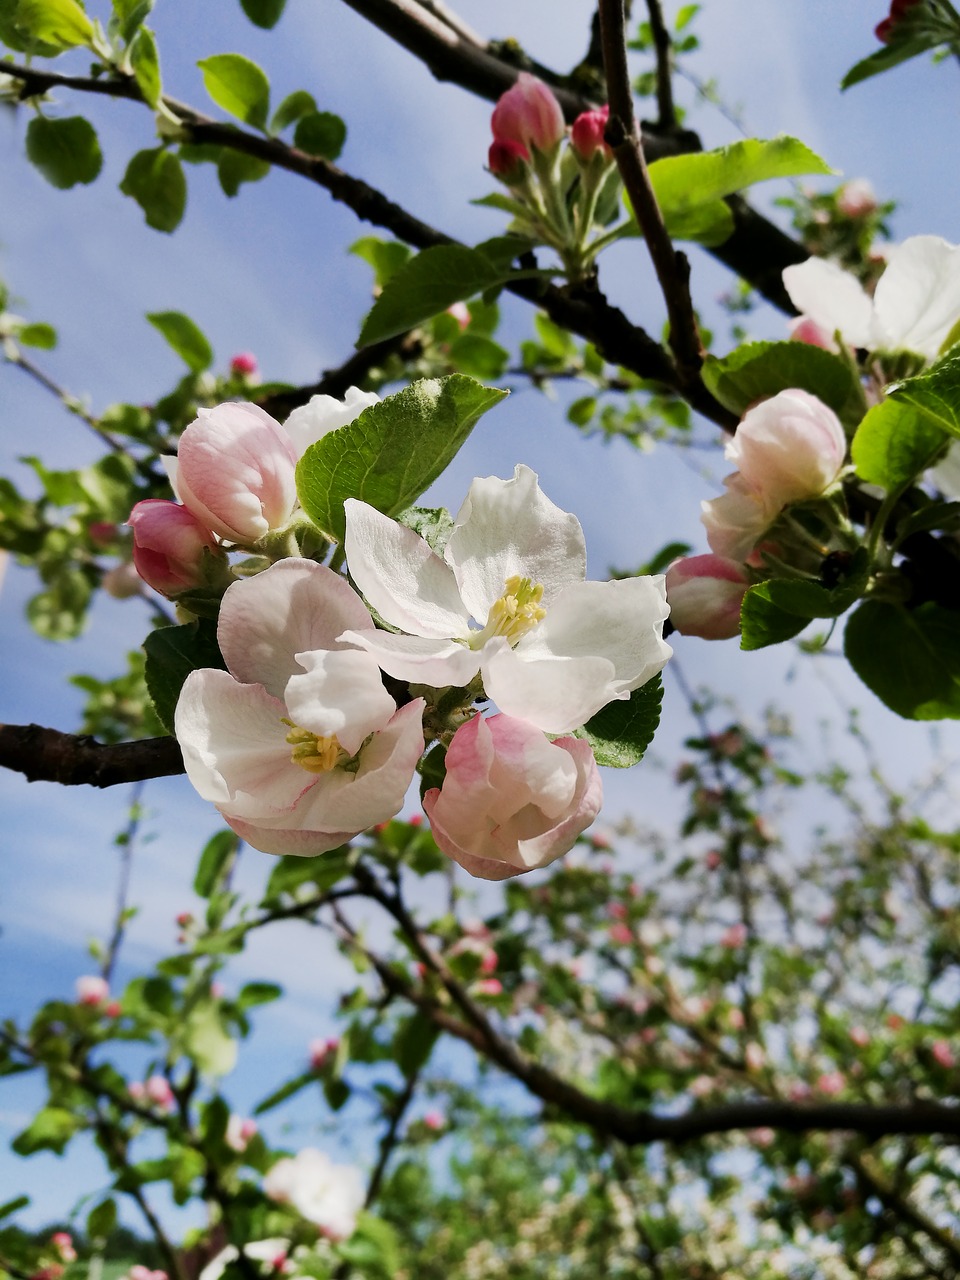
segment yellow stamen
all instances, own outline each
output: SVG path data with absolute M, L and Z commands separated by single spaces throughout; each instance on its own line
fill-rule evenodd
M 290 731 L 286 736 L 286 740 L 291 746 L 291 761 L 308 772 L 317 774 L 331 771 L 343 760 L 347 758 L 347 754 L 340 745 L 336 736 L 320 737 L 284 718 L 283 723 L 290 726 Z
M 519 575 L 513 575 L 506 581 L 504 594 L 491 606 L 486 625 L 473 641 L 473 647 L 479 647 L 493 636 L 504 636 L 513 646 L 546 616 L 546 611 L 540 603 L 543 596 L 543 586 Z

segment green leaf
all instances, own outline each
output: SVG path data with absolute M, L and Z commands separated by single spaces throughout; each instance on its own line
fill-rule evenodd
M 330 888 L 351 871 L 353 862 L 349 846 L 345 846 L 314 858 L 305 858 L 301 856 L 283 856 L 277 860 L 269 878 L 264 896 L 265 900 L 279 897 L 282 893 L 292 894 L 303 885 L 310 884 L 320 891 Z
M 447 541 L 454 528 L 454 519 L 446 508 L 429 508 L 413 506 L 396 514 L 397 521 L 411 529 L 424 539 L 436 554 L 442 556 Z
M 868 559 L 865 551 L 861 548 L 852 558 L 842 581 L 832 589 L 814 582 L 795 580 L 770 580 L 752 587 L 746 594 L 741 609 L 741 649 L 754 650 L 792 638 L 812 619 L 832 619 L 840 616 L 862 596 L 868 580 Z
M 304 116 L 317 112 L 316 102 L 312 95 L 304 90 L 297 90 L 290 94 L 282 101 L 272 117 L 269 130 L 271 134 L 278 134 L 284 129 Z
M 241 184 L 261 181 L 270 171 L 270 163 L 228 147 L 223 147 L 218 162 L 218 178 L 222 189 L 227 196 L 232 197 L 236 196 Z
M 77 0 L 20 0 L 15 12 L 14 22 L 19 29 L 29 37 L 55 47 L 60 51 L 80 45 L 91 45 L 95 33 L 93 24 Z
M 366 346 L 403 332 L 439 313 L 455 302 L 464 300 L 503 282 L 513 273 L 498 266 L 479 251 L 461 246 L 448 245 L 430 248 L 415 256 L 391 277 L 364 322 L 357 346 Z
M 420 380 L 363 411 L 354 421 L 320 439 L 307 450 L 297 466 L 297 487 L 302 507 L 321 530 L 342 542 L 345 526 L 343 502 L 348 498 L 359 498 L 389 516 L 406 509 L 438 477 L 456 454 L 479 418 L 508 393 L 487 387 L 459 373 L 446 378 Z
M 16 339 L 24 345 L 42 349 L 53 349 L 57 343 L 57 333 L 53 326 L 43 323 L 33 323 L 24 325 L 17 330 Z
M 455 339 L 449 346 L 449 359 L 463 373 L 481 380 L 496 379 L 502 376 L 509 361 L 509 353 L 501 346 L 488 337 L 467 333 Z
M 91 1209 L 87 1217 L 86 1232 L 90 1240 L 103 1242 L 111 1235 L 116 1225 L 117 1215 L 116 1202 L 111 1198 L 106 1198 Z
M 238 838 L 232 830 L 224 830 L 217 833 L 208 841 L 201 854 L 195 875 L 193 887 L 196 894 L 205 899 L 209 898 L 219 885 L 224 869 L 236 853 L 238 846 Z
M 29 1126 L 12 1141 L 11 1146 L 16 1154 L 26 1156 L 42 1150 L 50 1150 L 61 1156 L 72 1137 L 82 1126 L 81 1120 L 71 1112 L 55 1106 L 48 1106 L 40 1110 L 34 1117 Z
M 0 1220 L 10 1216 L 31 1203 L 29 1196 L 24 1195 L 20 1195 L 0 1205 Z
M 960 718 L 960 614 L 929 602 L 911 611 L 894 604 L 877 601 L 865 601 L 847 622 L 844 640 L 845 655 L 860 678 L 888 707 L 902 717 L 917 720 Z
M 376 285 L 381 288 L 411 259 L 411 249 L 400 241 L 390 241 L 371 236 L 362 238 L 350 246 L 349 252 L 363 259 L 374 269 Z
M 960 501 L 933 501 L 906 517 L 898 521 L 896 530 L 898 542 L 915 533 L 933 530 L 956 533 L 960 530 Z
M 217 644 L 215 624 L 199 620 L 194 623 L 158 629 L 148 635 L 144 643 L 146 655 L 145 678 L 148 690 L 160 720 L 169 732 L 173 733 L 174 714 L 181 687 L 187 676 L 193 670 L 207 668 L 226 669 Z
M 943 450 L 948 438 L 943 430 L 908 403 L 888 398 L 869 410 L 858 427 L 852 443 L 851 454 L 857 473 L 863 480 L 890 490 L 905 486 L 936 461 Z
M 843 421 L 852 426 L 859 421 L 863 413 L 862 392 L 853 370 L 842 358 L 827 350 L 797 341 L 765 342 L 745 343 L 723 358 L 708 356 L 702 370 L 703 381 L 721 403 L 737 415 L 742 415 L 752 403 L 791 388 L 798 388 L 814 394 L 836 412 Z
M 417 1012 L 400 1025 L 394 1037 L 392 1057 L 408 1080 L 423 1068 L 428 1060 L 439 1035 L 438 1027 L 422 1012 Z
M 221 1077 L 233 1070 L 237 1056 L 237 1041 L 228 1034 L 223 1025 L 221 1010 L 217 1001 L 205 998 L 193 1006 L 188 1015 L 184 1027 L 184 1050 L 195 1062 L 203 1075 Z
M 257 64 L 240 54 L 220 54 L 198 61 L 208 94 L 221 107 L 245 123 L 262 130 L 266 126 L 269 110 L 269 82 L 265 74 Z
M 244 985 L 238 994 L 236 1001 L 237 1005 L 244 1010 L 254 1006 L 272 1002 L 282 997 L 283 993 L 283 988 L 277 984 L 268 982 L 252 982 Z
M 79 116 L 62 119 L 51 119 L 37 116 L 29 122 L 26 134 L 26 150 L 28 158 L 51 184 L 58 189 L 68 189 L 78 184 L 88 184 L 94 181 L 102 169 L 103 158 L 95 130 L 87 120 Z
M 88 574 L 66 563 L 49 583 L 48 589 L 31 598 L 26 609 L 27 618 L 38 635 L 45 639 L 57 641 L 76 638 L 82 631 L 86 623 L 86 610 L 92 594 L 92 585 Z
M 911 404 L 939 427 L 955 436 L 960 436 L 960 350 L 953 350 L 920 375 L 892 384 L 886 388 L 887 395 L 895 400 Z
M 262 28 L 269 29 L 276 25 L 282 14 L 287 0 L 240 0 L 243 11 L 252 23 Z
M 297 122 L 294 135 L 294 145 L 308 154 L 334 162 L 340 154 L 346 139 L 346 126 L 341 118 L 330 112 L 318 112 L 314 111 L 301 117 Z
M 886 71 L 935 47 L 939 41 L 931 37 L 918 37 L 907 41 L 899 40 L 888 44 L 854 65 L 841 81 L 840 88 L 844 90 L 871 77 Z
M 137 83 L 145 100 L 155 110 L 160 102 L 162 87 L 158 50 L 153 33 L 147 28 L 142 26 L 137 30 L 130 46 L 130 62 Z
M 259 1116 L 274 1108 L 306 1087 L 316 1082 L 316 1075 L 312 1070 L 298 1076 L 286 1082 L 260 1102 L 254 1109 L 253 1114 Z
M 395 1231 L 389 1223 L 366 1212 L 360 1212 L 356 1228 L 351 1236 L 336 1246 L 336 1253 L 371 1280 L 392 1280 L 401 1270 L 402 1259 L 399 1245 Z
M 134 199 L 143 210 L 147 224 L 157 230 L 170 233 L 180 224 L 185 210 L 187 194 L 186 180 L 179 156 L 163 147 L 139 151 L 131 158 L 120 186 L 122 193 Z
M 181 357 L 193 372 L 200 373 L 213 363 L 213 351 L 206 337 L 196 324 L 183 313 L 171 311 L 146 314 L 147 320 L 160 332 L 177 355 Z
M 628 700 L 612 702 L 595 715 L 573 735 L 590 743 L 598 765 L 620 768 L 632 766 L 641 760 L 655 733 L 659 723 L 663 690 L 661 676 L 657 676 L 632 692 Z
M 709 248 L 722 244 L 732 235 L 735 225 L 732 211 L 724 201 L 718 200 L 664 212 L 664 222 L 671 238 L 699 243 Z
M 651 182 L 664 215 L 715 201 L 762 181 L 806 174 L 830 174 L 834 172 L 826 162 L 796 138 L 781 135 L 771 140 L 747 139 L 715 150 L 659 159 L 650 165 Z
M 148 16 L 153 7 L 153 0 L 112 0 L 113 16 L 110 26 L 111 32 L 116 34 L 125 44 L 130 45 L 138 29 Z
M 741 608 L 741 650 L 755 650 L 783 642 L 794 637 L 808 625 L 809 617 L 787 611 L 772 600 L 770 588 L 775 584 L 766 581 L 751 588 L 746 592 Z

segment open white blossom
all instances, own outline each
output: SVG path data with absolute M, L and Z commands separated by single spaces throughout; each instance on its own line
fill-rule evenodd
M 282 1157 L 267 1173 L 263 1185 L 266 1195 L 275 1201 L 288 1204 L 304 1218 L 318 1226 L 325 1235 L 334 1240 L 344 1240 L 354 1232 L 357 1214 L 363 1206 L 365 1194 L 362 1176 L 357 1167 L 337 1165 L 323 1152 L 314 1148 L 304 1148 L 293 1157 Z
M 385 621 L 406 634 L 350 629 L 339 637 L 369 652 L 390 676 L 438 688 L 467 686 L 480 673 L 486 695 L 504 712 L 558 735 L 578 728 L 610 701 L 624 699 L 661 670 L 673 651 L 662 639 L 662 625 L 668 614 L 663 577 L 635 577 L 613 582 L 585 582 L 586 551 L 580 522 L 544 497 L 534 471 L 519 464 L 511 480 L 488 477 L 473 481 L 441 558 L 417 534 L 357 500 L 346 501 L 346 551 L 351 574 L 364 596 Z
M 891 250 L 886 268 L 871 298 L 854 276 L 833 262 L 816 256 L 782 271 L 787 293 L 798 310 L 832 336 L 838 330 L 847 344 L 872 350 L 910 350 L 933 360 L 960 319 L 960 248 L 934 235 L 913 236 Z

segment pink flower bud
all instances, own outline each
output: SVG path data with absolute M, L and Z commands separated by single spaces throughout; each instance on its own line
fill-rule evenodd
M 569 736 L 550 741 L 541 731 L 525 721 L 501 713 L 487 718 L 476 715 L 456 731 L 446 755 L 446 775 L 441 789 L 430 789 L 422 800 L 438 847 L 473 875 L 490 880 L 504 879 L 553 862 L 571 848 L 580 834 L 594 820 L 602 802 L 602 783 L 589 744 Z
M 947 1069 L 953 1068 L 956 1064 L 956 1059 L 949 1043 L 946 1040 L 940 1039 L 933 1042 L 930 1052 L 935 1062 L 941 1067 Z
M 679 558 L 667 569 L 665 583 L 668 603 L 671 609 L 670 619 L 675 629 L 682 634 L 709 639 L 726 639 L 739 634 L 741 604 L 750 579 L 739 562 L 714 554 L 705 555 Z
M 177 914 L 175 918 L 177 924 L 181 929 L 185 929 L 192 925 L 194 920 L 194 917 L 192 913 L 188 911 L 184 911 Z
M 583 112 L 577 117 L 572 126 L 570 139 L 572 147 L 579 158 L 585 162 L 590 162 L 598 151 L 607 158 L 611 155 L 611 151 L 603 136 L 609 117 L 609 107 L 605 105 L 600 109 Z
M 146 1100 L 164 1111 L 172 1111 L 175 1106 L 175 1097 L 168 1081 L 163 1075 L 155 1074 L 148 1078 L 144 1085 L 144 1093 Z
M 846 453 L 846 440 L 843 429 L 835 413 L 812 394 L 800 389 L 789 389 L 759 403 L 744 416 L 733 438 L 726 446 L 725 455 L 737 468 L 744 483 L 758 493 L 767 505 L 777 508 L 818 496 L 834 484 L 843 465 Z
M 527 173 L 527 167 L 530 157 L 529 151 L 520 143 L 508 140 L 494 140 L 488 151 L 488 167 L 491 173 L 509 185 L 515 185 L 523 181 Z
M 134 535 L 133 559 L 136 569 L 143 581 L 165 596 L 172 597 L 184 591 L 208 584 L 210 557 L 226 572 L 226 559 L 213 534 L 187 507 L 163 499 L 148 499 L 136 503 L 128 520 Z
M 850 1029 L 849 1036 L 852 1043 L 858 1047 L 863 1048 L 867 1047 L 870 1042 L 870 1036 L 868 1031 L 863 1027 L 858 1025 Z
M 445 1118 L 439 1111 L 429 1111 L 423 1117 L 423 1123 L 425 1127 L 433 1131 L 440 1131 L 445 1128 L 446 1123 Z
M 747 926 L 743 923 L 737 923 L 727 929 L 721 937 L 720 942 L 721 946 L 728 949 L 735 950 L 743 947 L 747 940 L 748 936 L 748 931 Z
M 480 960 L 480 972 L 485 975 L 489 975 L 495 972 L 498 967 L 499 959 L 497 952 L 491 948 L 484 951 Z
M 146 1090 L 144 1084 L 138 1081 L 131 1081 L 128 1086 L 128 1093 L 131 1099 L 136 1102 L 141 1102 L 145 1100 L 146 1094 Z
M 798 341 L 814 346 L 829 350 L 835 350 L 836 345 L 831 334 L 810 317 L 801 315 L 790 321 L 788 326 L 791 340 Z
M 93 521 L 87 527 L 87 533 L 92 543 L 99 549 L 109 546 L 116 536 L 117 532 L 117 524 L 106 521 Z
M 746 1135 L 751 1144 L 760 1149 L 765 1149 L 772 1145 L 776 1138 L 776 1133 L 772 1128 L 764 1126 L 748 1130 Z
M 731 1029 L 736 1031 L 744 1029 L 745 1023 L 745 1018 L 743 1012 L 739 1007 L 733 1007 L 728 1011 L 727 1018 L 728 1023 Z
M 322 1070 L 330 1064 L 338 1051 L 340 1042 L 338 1037 L 323 1039 L 315 1039 L 310 1042 L 309 1050 L 311 1070 L 318 1071 Z
M 289 521 L 297 500 L 295 478 L 297 455 L 292 440 L 278 423 L 255 404 L 225 403 L 211 409 L 200 409 L 198 418 L 185 429 L 179 442 L 175 486 L 182 501 L 202 523 L 226 540 L 243 544 L 253 543 L 272 530 L 282 529 Z
M 461 301 L 451 304 L 446 310 L 446 314 L 450 315 L 457 323 L 461 331 L 464 331 L 468 328 L 471 321 L 471 315 L 466 303 Z
M 609 927 L 608 931 L 611 941 L 618 945 L 629 945 L 633 944 L 634 940 L 633 934 L 629 926 L 623 923 L 617 923 Z
M 717 869 L 722 865 L 723 859 L 721 852 L 717 850 L 710 850 L 706 855 L 704 860 L 707 869 L 712 871 Z
M 122 1006 L 118 1000 L 110 1000 L 104 1007 L 103 1011 L 105 1016 L 112 1019 L 120 1017 L 122 1012 Z
M 837 208 L 841 213 L 850 218 L 862 218 L 877 210 L 877 197 L 872 185 L 868 180 L 860 178 L 852 180 L 843 185 L 837 195 Z
M 484 978 L 473 984 L 472 990 L 475 995 L 490 997 L 495 997 L 501 995 L 503 991 L 503 987 L 501 981 L 495 978 Z
M 232 1113 L 228 1119 L 224 1138 L 226 1145 L 238 1153 L 243 1153 L 258 1131 L 258 1127 L 255 1121 Z
M 70 1234 L 66 1232 L 56 1232 L 51 1237 L 51 1243 L 56 1249 L 62 1262 L 67 1263 L 71 1263 L 77 1259 L 77 1254 Z
M 840 1071 L 832 1071 L 821 1074 L 816 1081 L 816 1090 L 822 1094 L 829 1096 L 835 1096 L 843 1092 L 846 1086 L 846 1079 Z
M 249 352 L 239 352 L 232 357 L 230 363 L 230 369 L 233 374 L 248 379 L 255 378 L 259 372 L 259 366 L 256 356 Z
M 491 123 L 494 139 L 498 142 L 512 141 L 526 148 L 536 147 L 541 153 L 551 150 L 564 136 L 565 124 L 561 108 L 552 91 L 539 78 L 521 71 L 515 84 L 500 97 L 492 114 Z
M 109 985 L 106 979 L 98 975 L 85 975 L 77 978 L 75 985 L 76 997 L 78 1004 L 92 1006 L 99 1006 L 109 999 Z

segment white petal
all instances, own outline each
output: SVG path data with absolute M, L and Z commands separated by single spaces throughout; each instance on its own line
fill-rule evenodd
M 336 736 L 342 747 L 353 756 L 370 734 L 383 728 L 395 713 L 396 704 L 383 685 L 379 668 L 374 658 L 356 649 L 336 651 L 317 650 L 296 655 L 306 674 L 294 675 L 287 684 L 285 698 L 290 717 L 298 726 L 322 737 Z
M 189 779 L 200 795 L 232 815 L 248 819 L 267 818 L 292 811 L 299 798 L 314 783 L 314 777 L 292 762 L 283 719 L 287 708 L 258 685 L 241 684 L 228 673 L 208 668 L 190 673 L 182 689 L 175 713 L 175 728 Z
M 546 733 L 566 733 L 581 726 L 601 707 L 615 698 L 613 663 L 602 657 L 532 657 L 524 659 L 503 640 L 489 642 L 483 651 L 482 677 L 486 694 L 506 714 L 528 721 Z
M 553 504 L 540 490 L 536 474 L 526 466 L 518 465 L 511 481 L 492 477 L 474 479 L 456 519 L 456 526 L 447 543 L 444 558 L 454 568 L 464 601 L 472 616 L 483 627 L 492 604 L 503 595 L 505 581 L 516 574 L 543 585 L 545 605 L 555 598 L 566 585 L 583 580 L 587 566 L 583 531 L 576 517 Z
M 909 238 L 891 252 L 888 264 L 876 288 L 874 305 L 875 313 L 874 346 L 889 349 L 908 349 L 933 358 L 960 315 L 960 249 L 937 236 L 925 235 Z
M 224 814 L 225 820 L 240 838 L 259 851 L 276 856 L 317 856 L 347 843 L 357 832 L 353 831 L 337 832 L 271 829 Z
M 373 656 L 382 670 L 395 678 L 431 686 L 435 688 L 467 686 L 480 669 L 480 654 L 454 641 L 397 635 L 381 630 L 343 632 L 341 640 L 355 645 Z
M 435 638 L 447 638 L 467 635 L 469 620 L 452 571 L 416 533 L 383 515 L 372 507 L 355 499 L 345 501 L 346 521 L 345 547 L 350 574 L 369 603 L 388 623 L 414 635 Z
M 289 678 L 302 670 L 295 655 L 309 650 L 346 648 L 336 640 L 345 629 L 373 629 L 372 619 L 356 592 L 340 577 L 323 566 L 304 559 L 283 559 L 255 577 L 230 585 L 223 598 L 218 625 L 218 641 L 229 670 L 242 682 L 263 684 L 275 697 L 282 698 Z
M 805 262 L 785 268 L 782 274 L 784 286 L 793 303 L 802 314 L 811 318 L 832 336 L 838 329 L 847 342 L 860 348 L 869 345 L 871 338 L 871 321 L 873 306 L 870 298 L 854 276 L 831 261 L 816 257 L 812 257 Z
M 342 402 L 329 395 L 314 395 L 307 404 L 294 409 L 283 425 L 293 443 L 299 458 L 309 446 L 331 432 L 351 422 L 366 408 L 381 401 L 376 393 L 362 391 L 355 387 L 349 387 Z

